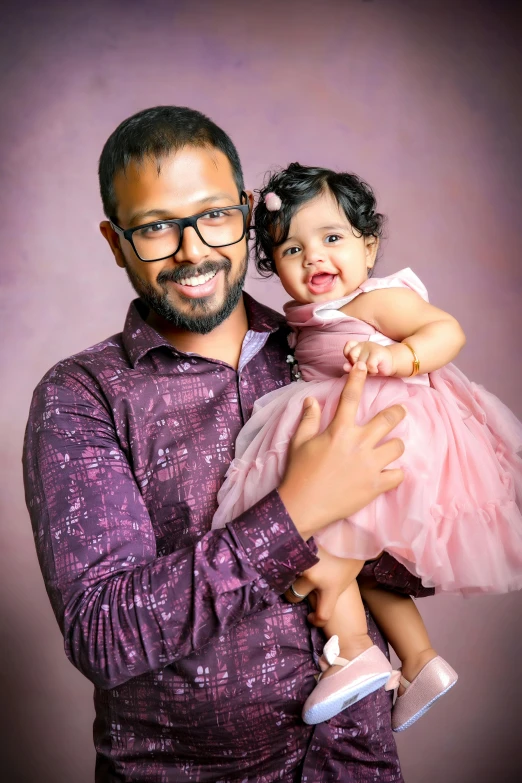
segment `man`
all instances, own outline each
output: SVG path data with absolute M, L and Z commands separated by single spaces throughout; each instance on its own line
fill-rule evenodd
M 290 381 L 283 318 L 241 293 L 247 266 L 247 231 L 253 195 L 244 192 L 240 161 L 229 137 L 199 112 L 179 107 L 156 107 L 123 121 L 105 144 L 98 169 L 106 219 L 100 226 L 119 266 L 125 270 L 139 297 L 130 307 L 123 332 L 53 367 L 36 389 L 29 418 L 24 455 L 26 494 L 47 589 L 64 637 L 67 657 L 95 684 L 96 781 L 122 781 L 398 781 L 402 780 L 390 727 L 390 697 L 381 690 L 315 730 L 301 722 L 300 710 L 313 685 L 323 641 L 319 630 L 308 626 L 306 602 L 292 606 L 280 597 L 302 572 L 324 586 L 326 569 L 335 583 L 351 580 L 341 561 L 317 564 L 312 535 L 331 521 L 350 515 L 401 480 L 400 471 L 384 470 L 403 450 L 398 440 L 377 446 L 405 414 L 394 407 L 360 429 L 353 423 L 366 368 L 352 371 L 332 425 L 320 436 L 318 404 L 311 399 L 293 443 L 282 485 L 223 530 L 210 531 L 218 489 L 233 455 L 234 440 L 258 397 Z M 371 566 L 373 575 L 387 585 L 416 590 L 420 584 L 389 558 Z M 369 625 L 375 640 L 384 645 L 374 625 Z

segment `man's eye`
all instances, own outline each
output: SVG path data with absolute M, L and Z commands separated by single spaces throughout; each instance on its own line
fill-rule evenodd
M 237 216 L 235 210 L 216 209 L 205 213 L 197 219 L 198 226 L 204 226 L 213 227 L 222 226 L 233 221 Z
M 167 223 L 163 223 L 159 222 L 143 228 L 138 230 L 136 233 L 143 237 L 161 234 L 173 230 L 173 226 Z

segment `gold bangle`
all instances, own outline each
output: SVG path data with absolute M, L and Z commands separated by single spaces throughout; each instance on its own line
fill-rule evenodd
M 417 375 L 420 371 L 420 362 L 416 353 L 414 349 L 406 342 L 401 343 L 409 348 L 413 356 L 413 366 L 412 371 L 408 377 L 413 377 Z

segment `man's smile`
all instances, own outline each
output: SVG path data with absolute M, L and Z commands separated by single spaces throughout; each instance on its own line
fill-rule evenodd
M 178 281 L 168 281 L 179 293 L 188 298 L 198 298 L 210 296 L 216 293 L 220 280 L 224 275 L 224 269 L 220 269 L 201 275 L 194 275 L 190 277 L 185 277 Z

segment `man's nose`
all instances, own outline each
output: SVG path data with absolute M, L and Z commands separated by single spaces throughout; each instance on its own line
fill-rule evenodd
M 202 241 L 194 228 L 188 225 L 183 232 L 182 241 L 178 250 L 174 256 L 174 261 L 179 262 L 198 264 L 208 256 L 210 248 Z

